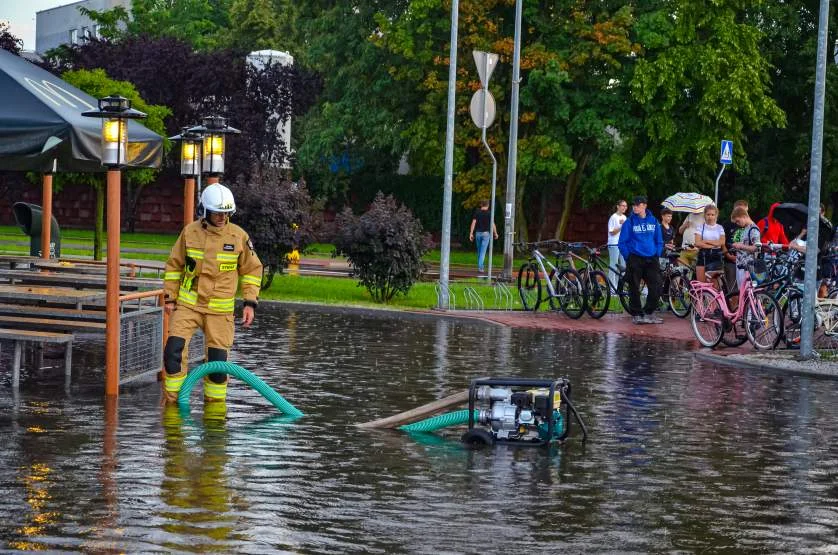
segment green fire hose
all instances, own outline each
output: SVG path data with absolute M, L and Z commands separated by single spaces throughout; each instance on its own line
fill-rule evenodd
M 442 414 L 409 424 L 404 425 L 399 427 L 399 430 L 410 432 L 428 432 L 437 430 L 448 427 L 467 424 L 469 420 L 469 410 L 465 409 L 457 411 Z M 475 409 L 473 412 L 475 421 L 477 420 L 479 411 Z
M 178 393 L 178 404 L 183 408 L 189 406 L 191 392 L 195 384 L 206 375 L 214 373 L 224 373 L 241 380 L 257 391 L 280 411 L 287 415 L 294 417 L 302 417 L 303 413 L 291 404 L 261 379 L 242 367 L 229 362 L 219 361 L 213 361 L 201 365 L 189 372 Z

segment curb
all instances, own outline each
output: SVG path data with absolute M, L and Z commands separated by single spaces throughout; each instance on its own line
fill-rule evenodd
M 782 374 L 789 374 L 830 379 L 838 379 L 838 372 L 812 368 L 806 368 L 802 362 L 792 361 L 777 361 L 781 364 L 770 364 L 746 360 L 739 358 L 708 353 L 698 351 L 694 353 L 694 358 L 700 361 L 714 363 L 737 368 L 762 370 Z M 799 366 L 797 368 L 784 364 L 785 362 Z

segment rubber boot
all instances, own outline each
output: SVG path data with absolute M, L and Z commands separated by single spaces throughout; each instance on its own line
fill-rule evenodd
M 166 403 L 177 403 L 178 395 L 182 385 L 187 375 L 186 371 L 181 371 L 174 374 L 165 373 L 164 382 L 164 392 Z
M 208 376 L 204 378 L 204 403 L 210 403 L 225 402 L 226 400 L 228 378 L 227 375 L 222 383 L 214 383 Z

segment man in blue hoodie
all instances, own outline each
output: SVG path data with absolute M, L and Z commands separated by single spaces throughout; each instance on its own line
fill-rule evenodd
M 661 277 L 658 259 L 663 248 L 662 234 L 659 223 L 648 209 L 646 196 L 636 196 L 633 203 L 633 211 L 622 227 L 618 245 L 620 252 L 626 261 L 626 278 L 629 284 L 630 310 L 634 324 L 660 324 L 664 321 L 653 314 L 660 300 Z M 644 280 L 648 291 L 645 307 L 641 310 L 640 297 L 640 282 Z

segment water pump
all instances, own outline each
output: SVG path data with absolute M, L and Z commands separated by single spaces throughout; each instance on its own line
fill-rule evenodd
M 575 419 L 583 433 L 583 442 L 587 437 L 587 432 L 584 424 L 570 401 L 571 384 L 565 377 L 555 380 L 509 378 L 482 378 L 471 381 L 469 392 L 468 430 L 462 435 L 462 441 L 473 448 L 500 443 L 527 445 L 548 445 L 552 442 L 565 440 L 570 432 L 571 416 Z

